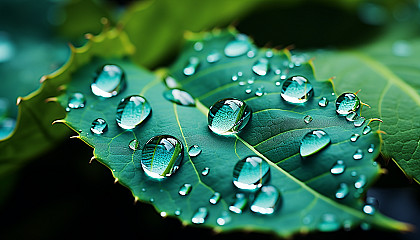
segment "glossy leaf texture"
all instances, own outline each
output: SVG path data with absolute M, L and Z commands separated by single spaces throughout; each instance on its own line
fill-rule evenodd
M 68 99 L 75 93 L 81 93 L 85 100 L 84 107 L 69 109 L 63 122 L 78 133 L 78 137 L 94 148 L 94 158 L 108 167 L 117 181 L 130 189 L 136 199 L 153 204 L 162 216 L 175 216 L 186 224 L 199 224 L 222 231 L 245 229 L 257 231 L 272 232 L 284 238 L 299 233 L 355 228 L 361 224 L 395 230 L 409 230 L 409 226 L 376 213 L 372 215 L 363 212 L 363 197 L 367 189 L 380 174 L 380 168 L 374 160 L 380 152 L 380 137 L 378 133 L 364 131 L 369 121 L 356 128 L 353 122 L 336 114 L 332 87 L 329 81 L 322 82 L 314 79 L 312 62 L 293 60 L 287 50 L 258 49 L 249 38 L 232 30 L 192 35 L 181 55 L 168 71 L 164 82 L 160 77 L 164 71 L 159 71 L 157 75 L 139 67 L 128 60 L 116 59 L 95 59 L 75 72 L 65 94 L 59 100 L 64 108 L 68 107 Z M 226 98 L 242 99 L 252 110 L 252 116 L 247 125 L 230 136 L 222 136 L 215 134 L 209 129 L 207 117 L 209 107 L 219 100 Z M 171 135 L 182 143 L 183 148 L 167 145 L 167 151 L 175 149 L 170 162 L 177 168 L 176 157 L 182 150 L 184 157 L 176 171 L 165 170 L 166 176 L 158 180 L 143 169 L 141 161 L 145 156 L 142 151 L 151 138 L 163 135 Z M 234 184 L 234 169 L 237 162 L 251 156 L 268 164 L 270 175 L 254 184 L 267 186 L 260 191 L 252 192 L 240 190 Z M 98 97 L 90 91 L 95 71 L 107 64 L 116 64 L 125 71 L 126 88 L 111 98 Z M 150 104 L 151 112 L 139 125 L 129 131 L 118 125 L 117 111 L 123 99 L 138 94 Z M 303 104 L 289 104 L 280 95 L 284 76 L 288 78 L 294 75 L 304 76 L 313 85 L 313 94 L 308 94 Z M 315 130 L 325 131 L 332 141 L 317 152 L 301 158 L 299 147 L 304 136 Z M 196 104 L 183 104 L 167 96 L 168 87 L 175 88 L 194 98 Z M 261 207 L 261 197 L 276 193 L 276 188 L 279 194 L 273 211 Z M 242 55 L 234 57 L 235 52 L 224 49 L 235 39 L 247 44 Z M 107 130 L 102 132 L 91 130 L 99 118 L 107 122 Z M 322 108 L 318 102 L 324 97 L 329 100 L 329 104 Z M 334 166 L 338 163 L 345 166 L 343 171 L 338 173 Z M 355 142 L 350 139 L 355 134 L 360 135 Z M 261 68 L 253 68 L 258 61 Z M 194 151 L 187 153 L 192 146 Z M 252 92 L 246 91 L 250 87 Z

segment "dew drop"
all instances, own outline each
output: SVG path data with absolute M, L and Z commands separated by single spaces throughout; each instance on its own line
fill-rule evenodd
M 373 153 L 375 149 L 375 148 L 374 144 L 370 144 L 369 148 L 367 149 L 368 153 Z
M 373 197 L 367 197 L 366 199 L 366 203 L 363 207 L 363 212 L 364 212 L 369 215 L 373 215 L 376 211 L 379 205 L 379 203 L 377 199 Z
M 201 207 L 197 209 L 197 210 L 194 214 L 191 221 L 195 224 L 203 224 L 205 221 L 208 215 L 208 211 L 207 208 L 203 207 Z
M 137 150 L 138 150 L 140 144 L 138 140 L 134 139 L 132 139 L 129 143 L 129 148 L 134 151 Z
M 150 105 L 147 100 L 143 97 L 136 95 L 132 95 L 121 100 L 117 108 L 116 115 L 116 119 L 117 123 L 121 128 L 126 129 L 133 129 L 143 121 L 150 115 L 152 109 L 151 109 Z
M 254 73 L 260 76 L 265 76 L 268 72 L 270 68 L 269 67 L 269 60 L 266 58 L 260 58 L 253 64 L 252 69 Z
M 204 176 L 207 176 L 209 174 L 210 170 L 210 168 L 206 167 L 202 170 L 201 174 Z
M 12 118 L 7 118 L 7 117 L 0 120 L 0 140 L 2 140 L 10 136 L 14 130 L 16 125 L 16 120 Z
M 247 52 L 247 57 L 250 58 L 254 58 L 256 54 L 255 51 L 251 50 Z
M 201 148 L 197 145 L 193 145 L 189 148 L 188 153 L 190 157 L 195 157 L 199 155 L 202 151 Z
M 311 155 L 319 151 L 327 146 L 331 141 L 331 140 L 328 134 L 322 130 L 315 130 L 306 134 L 301 141 L 300 148 L 300 154 L 302 157 L 306 157 Z
M 224 211 L 223 211 L 220 217 L 218 217 L 216 221 L 219 226 L 222 226 L 227 224 L 231 222 L 232 218 L 230 216 L 228 212 Z
M 240 132 L 246 125 L 250 119 L 252 114 L 251 108 L 243 101 L 238 99 L 232 98 L 227 98 L 218 101 L 210 107 L 208 114 L 208 127 L 215 133 L 221 135 L 232 135 Z
M 338 175 L 343 173 L 344 172 L 346 167 L 343 160 L 338 160 L 332 167 L 330 170 L 331 173 L 335 175 Z
M 183 70 L 184 75 L 189 76 L 195 74 L 199 66 L 200 62 L 200 60 L 196 57 L 190 57 L 188 61 L 188 62 Z
M 327 98 L 323 97 L 319 100 L 318 105 L 321 107 L 326 107 L 327 106 L 329 102 Z
M 366 126 L 363 130 L 363 135 L 369 134 L 371 131 L 372 130 L 370 126 Z
M 262 187 L 261 187 L 260 191 L 257 194 L 254 201 L 253 202 L 250 207 L 251 211 L 262 214 L 273 214 L 275 211 L 281 200 L 280 193 L 278 189 L 273 186 L 267 185 Z
M 158 180 L 172 175 L 180 166 L 181 162 L 183 158 L 183 146 L 181 142 L 173 136 L 165 135 L 159 135 L 161 136 L 156 136 L 147 141 L 142 151 L 141 165 L 146 174 L 152 178 Z
M 342 116 L 345 116 L 352 112 L 356 112 L 360 107 L 360 101 L 358 97 L 353 93 L 343 93 L 337 98 L 336 103 L 336 113 Z
M 367 181 L 366 176 L 364 175 L 360 175 L 356 181 L 354 185 L 354 186 L 356 189 L 360 189 L 364 187 L 366 185 Z
M 262 85 L 260 88 L 259 86 L 255 92 L 255 95 L 259 97 L 265 94 L 264 89 L 264 88 Z
M 221 198 L 221 194 L 218 192 L 214 192 L 214 194 L 210 197 L 209 202 L 214 205 L 218 203 L 219 202 Z
M 183 184 L 180 188 L 178 192 L 180 194 L 178 195 L 184 196 L 188 195 L 191 191 L 192 189 L 192 185 L 187 183 Z
M 178 210 L 177 208 L 174 212 L 175 216 L 180 216 L 182 212 L 182 210 L 178 208 Z
M 108 98 L 115 96 L 125 89 L 126 85 L 125 74 L 121 67 L 117 66 L 118 65 L 107 64 L 98 69 L 96 76 L 91 86 L 92 93 L 97 96 L 101 97 Z
M 107 122 L 103 119 L 102 118 L 98 118 L 92 122 L 91 127 L 90 129 L 92 133 L 100 135 L 101 134 L 102 134 L 108 130 L 108 126 Z
M 261 158 L 257 156 L 249 156 L 237 162 L 234 168 L 233 173 L 233 184 L 238 188 L 244 190 L 248 190 L 253 191 L 259 188 L 269 180 L 270 174 L 270 168 L 267 162 Z
M 250 41 L 249 43 L 248 38 L 246 35 L 239 34 L 236 38 L 236 39 L 231 41 L 228 43 L 227 44 L 224 49 L 224 52 L 227 57 L 237 57 L 243 55 L 249 51 L 251 47 Z
M 335 215 L 331 214 L 328 213 L 323 215 L 320 222 L 318 226 L 318 229 L 322 232 L 327 232 L 336 231 L 340 228 L 340 224 L 338 220 L 336 219 Z
M 187 92 L 183 90 L 179 89 L 169 89 L 164 92 L 163 95 L 165 98 L 166 99 L 170 101 L 179 105 L 186 106 L 195 106 L 195 101 L 193 97 Z
M 306 102 L 313 96 L 314 92 L 312 85 L 305 77 L 301 76 L 295 76 L 288 78 L 283 84 L 281 91 L 281 97 L 286 101 L 290 103 L 296 104 L 299 103 L 304 103 Z
M 345 183 L 341 183 L 335 194 L 335 197 L 338 199 L 342 199 L 346 197 L 347 196 L 349 192 L 349 188 L 347 184 Z
M 360 136 L 359 134 L 354 134 L 350 137 L 350 141 L 352 142 L 356 142 Z
M 346 120 L 349 121 L 355 121 L 358 117 L 359 119 L 359 115 L 355 112 L 350 112 L 350 113 L 346 115 Z
M 74 93 L 69 97 L 68 102 L 68 107 L 71 109 L 75 109 L 84 108 L 86 103 L 86 101 L 85 96 L 81 93 Z
M 245 93 L 250 94 L 252 91 L 252 87 L 251 86 L 247 86 L 246 90 L 245 88 Z
M 355 118 L 354 123 L 353 121 L 355 127 L 359 127 L 363 125 L 365 121 L 365 118 L 364 117 L 360 117 L 356 119 Z
M 305 119 L 303 119 L 306 124 L 308 124 L 314 119 L 310 116 L 308 115 L 303 118 Z
M 221 58 L 221 54 L 218 52 L 214 50 L 212 51 L 207 55 L 206 59 L 208 63 L 213 63 L 218 62 Z
M 235 201 L 233 204 L 229 206 L 229 210 L 237 214 L 241 214 L 247 205 L 248 201 L 245 195 L 246 194 L 241 193 L 237 193 L 235 197 L 236 197 Z
M 363 158 L 363 151 L 361 149 L 357 149 L 355 153 L 353 155 L 353 159 L 355 160 L 359 160 Z
M 164 81 L 166 86 L 171 89 L 174 88 L 180 87 L 179 86 L 179 85 L 176 80 L 176 79 L 171 76 L 167 76 Z
M 196 42 L 193 46 L 194 50 L 198 52 L 203 50 L 204 46 L 205 45 L 201 42 Z

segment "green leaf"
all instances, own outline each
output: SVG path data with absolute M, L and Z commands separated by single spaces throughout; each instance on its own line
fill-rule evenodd
M 203 34 L 187 43 L 182 54 L 169 70 L 170 76 L 178 80 L 178 85 L 194 96 L 196 101 L 196 107 L 181 106 L 166 100 L 162 94 L 167 89 L 159 76 L 139 67 L 128 60 L 96 58 L 73 74 L 72 81 L 67 87 L 67 93 L 59 99 L 63 107 L 67 106 L 68 96 L 76 92 L 84 94 L 86 101 L 85 107 L 69 111 L 63 122 L 79 134 L 79 138 L 94 148 L 94 157 L 109 168 L 116 180 L 131 190 L 135 199 L 152 203 L 163 216 L 175 216 L 186 224 L 201 221 L 193 216 L 198 212 L 202 213 L 208 211 L 203 225 L 222 231 L 245 229 L 258 231 L 273 232 L 284 238 L 293 234 L 317 231 L 333 231 L 342 228 L 352 228 L 362 224 L 394 230 L 409 230 L 410 226 L 390 219 L 378 213 L 369 215 L 362 212 L 363 203 L 362 199 L 367 189 L 380 174 L 380 168 L 374 160 L 380 152 L 380 135 L 376 132 L 365 134 L 361 133 L 367 123 L 360 127 L 336 115 L 331 83 L 316 81 L 311 63 L 299 63 L 290 61 L 290 54 L 287 50 L 273 51 L 274 56 L 268 58 L 273 69 L 278 69 L 289 75 L 304 75 L 314 86 L 314 96 L 304 104 L 297 105 L 284 102 L 280 96 L 280 87 L 276 85 L 276 81 L 285 82 L 272 70 L 265 76 L 257 76 L 251 69 L 255 61 L 266 54 L 266 49 L 259 50 L 250 42 L 254 57 L 243 56 L 232 58 L 223 56 L 223 49 L 229 41 L 233 40 L 237 33 L 231 30 Z M 232 183 L 234 166 L 239 160 L 256 154 L 269 164 L 271 171 L 269 183 L 280 191 L 281 204 L 271 216 L 260 215 L 249 210 L 253 194 L 248 194 L 249 202 L 240 215 L 229 211 L 229 207 L 235 200 L 236 193 L 240 192 Z M 184 147 L 184 158 L 177 172 L 163 180 L 158 181 L 146 175 L 140 164 L 142 146 L 150 139 L 158 135 L 171 135 L 181 141 Z M 252 118 L 242 132 L 231 137 L 219 136 L 210 131 L 207 125 L 207 111 L 215 101 L 227 97 L 235 97 L 244 100 L 253 110 Z M 115 97 L 105 99 L 95 96 L 90 89 L 93 74 L 104 64 L 118 64 L 125 72 L 127 88 Z M 121 99 L 136 93 L 146 98 L 152 107 L 152 114 L 133 130 L 124 130 L 116 124 L 116 109 Z M 299 156 L 300 141 L 305 134 L 316 129 L 323 129 L 331 138 L 331 143 L 317 153 L 305 158 Z M 195 74 L 186 78 L 183 71 L 191 56 L 199 57 L 200 63 Z M 108 130 L 99 135 L 91 132 L 92 122 L 99 117 L 108 123 Z M 331 175 L 330 168 L 341 159 L 347 167 L 343 174 Z M 218 63 L 206 63 L 206 56 L 214 50 L 222 54 Z M 203 153 L 191 158 L 186 151 L 193 145 L 199 145 Z M 346 185 L 349 192 L 341 199 L 336 198 L 337 189 Z M 192 191 L 184 196 L 178 193 L 183 184 L 190 184 Z M 354 184 L 363 174 L 367 184 L 358 190 Z M 216 192 L 221 194 L 221 201 L 210 205 L 209 200 Z M 326 107 L 319 107 L 318 100 L 322 97 L 328 98 L 331 103 Z M 133 150 L 129 145 L 133 138 L 140 143 L 139 148 Z M 363 154 L 362 159 L 356 160 L 352 157 L 359 148 Z M 261 87 L 265 91 L 261 96 L 254 96 L 255 89 Z M 356 143 L 349 140 L 354 133 L 361 134 Z M 244 92 L 248 84 L 254 89 L 252 95 Z M 232 75 L 242 73 L 238 81 L 232 81 Z M 306 124 L 304 118 L 308 114 L 314 119 Z M 203 48 L 197 47 L 196 40 L 202 44 Z M 375 150 L 367 151 L 373 144 Z M 207 169 L 209 174 L 201 174 Z

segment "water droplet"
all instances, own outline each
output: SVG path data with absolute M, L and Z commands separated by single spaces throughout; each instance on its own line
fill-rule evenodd
M 0 32 L 0 63 L 6 62 L 12 59 L 15 54 L 15 46 L 12 41 L 8 33 L 1 31 Z
M 201 42 L 196 42 L 193 46 L 194 50 L 200 52 L 198 51 L 202 51 L 204 47 L 204 44 Z
M 255 198 L 255 199 L 250 207 L 251 211 L 262 214 L 273 214 L 281 200 L 280 193 L 277 188 L 273 187 L 275 186 L 265 185 L 267 186 L 263 186 L 257 194 Z
M 371 131 L 371 127 L 370 126 L 366 126 L 363 130 L 363 135 L 369 134 Z
M 345 183 L 341 183 L 335 194 L 335 197 L 338 199 L 342 199 L 346 197 L 347 196 L 349 192 L 349 188 L 347 184 Z
M 190 57 L 188 61 L 188 62 L 183 70 L 184 75 L 189 76 L 193 75 L 197 70 L 200 63 L 200 62 L 199 58 L 195 57 Z
M 195 106 L 195 101 L 193 97 L 187 92 L 183 90 L 177 89 L 169 89 L 164 92 L 163 95 L 165 98 L 166 99 L 170 101 L 179 105 L 186 106 Z
M 396 56 L 403 57 L 407 57 L 411 55 L 412 53 L 412 49 L 410 45 L 407 41 L 403 40 L 399 40 L 399 41 L 394 42 L 392 46 L 392 53 Z
M 182 212 L 182 210 L 178 208 L 178 210 L 177 208 L 174 212 L 175 216 L 180 216 Z
M 184 196 L 188 195 L 191 191 L 192 189 L 192 185 L 187 183 L 183 184 L 180 188 L 178 192 L 180 194 L 178 195 Z
M 322 130 L 315 130 L 306 134 L 301 141 L 300 148 L 300 154 L 302 157 L 306 157 L 311 155 L 319 151 L 327 146 L 331 141 L 331 140 L 328 134 Z
M 250 94 L 252 91 L 252 87 L 251 86 L 247 86 L 246 90 L 245 88 L 245 93 Z
M 319 100 L 318 105 L 321 107 L 326 107 L 327 106 L 329 102 L 327 98 L 323 97 Z
M 247 52 L 247 57 L 250 58 L 254 58 L 256 54 L 255 51 L 251 50 Z
M 155 179 L 162 179 L 166 177 L 171 176 L 180 166 L 181 162 L 183 158 L 183 146 L 181 142 L 173 136 L 165 135 L 159 135 L 161 136 L 156 136 L 147 141 L 142 151 L 141 165 L 146 174 L 151 177 Z
M 16 125 L 16 120 L 12 118 L 7 118 L 7 117 L 0 120 L 0 140 L 2 140 L 10 136 L 14 130 Z
M 68 107 L 72 109 L 84 108 L 86 103 L 86 101 L 85 96 L 81 93 L 74 93 L 69 97 L 68 102 Z
M 306 124 L 308 124 L 314 119 L 310 116 L 308 115 L 303 118 L 305 119 L 303 119 Z
M 201 174 L 204 176 L 207 176 L 209 174 L 210 170 L 210 168 L 206 167 L 202 170 Z
M 323 215 L 319 224 L 318 227 L 321 232 L 327 232 L 336 231 L 340 228 L 340 224 L 338 220 L 336 219 L 335 215 L 327 213 Z
M 228 212 L 224 211 L 223 211 L 220 217 L 218 217 L 216 221 L 218 225 L 222 226 L 227 224 L 231 222 L 232 218 L 230 216 Z
M 264 86 L 260 86 L 262 87 L 258 87 L 255 93 L 255 95 L 259 97 L 265 94 L 264 90 Z
M 364 175 L 360 175 L 358 179 L 356 181 L 354 185 L 354 186 L 356 189 L 360 189 L 364 187 L 366 185 L 367 181 L 366 176 Z
M 179 85 L 176 80 L 176 79 L 171 76 L 167 76 L 164 81 L 165 81 L 165 85 L 169 88 L 170 88 L 170 89 L 179 87 Z
M 377 199 L 373 197 L 367 197 L 366 199 L 366 203 L 363 207 L 363 212 L 367 213 L 365 214 L 373 215 L 376 211 L 379 205 L 379 203 Z
M 195 157 L 199 155 L 202 151 L 200 147 L 197 145 L 192 145 L 189 149 L 188 153 L 190 157 Z
M 253 72 L 260 76 L 265 76 L 269 70 L 269 60 L 266 58 L 260 58 L 253 64 L 252 68 Z
M 210 107 L 208 114 L 208 127 L 215 133 L 221 135 L 232 135 L 240 132 L 246 125 L 251 118 L 252 110 L 246 103 L 241 100 L 233 98 L 227 98 L 218 101 Z
M 354 120 L 354 125 L 355 127 L 359 127 L 363 125 L 365 121 L 365 118 L 364 117 L 360 117 Z
M 352 112 L 356 112 L 360 107 L 360 101 L 358 97 L 353 93 L 343 93 L 337 98 L 336 103 L 336 110 L 337 114 L 344 116 Z
M 330 171 L 332 174 L 337 175 L 342 174 L 345 170 L 346 167 L 343 160 L 338 160 L 333 166 Z
M 294 76 L 289 78 L 283 83 L 283 85 L 281 91 L 281 97 L 287 102 L 296 104 L 297 103 L 304 103 L 308 101 L 313 95 L 314 93 L 312 85 L 305 77 L 301 76 Z
M 97 70 L 97 74 L 91 86 L 92 93 L 97 96 L 101 97 L 108 98 L 115 96 L 123 90 L 125 89 L 126 84 L 124 71 L 119 66 L 115 65 L 108 64 L 103 66 Z
M 350 141 L 355 142 L 357 141 L 360 136 L 359 134 L 354 134 L 350 137 Z
M 353 155 L 353 159 L 355 160 L 359 160 L 363 158 L 363 151 L 361 149 L 357 149 L 355 153 Z
M 160 213 L 161 217 L 166 217 L 167 215 L 167 213 L 163 211 Z
M 367 149 L 368 153 L 373 153 L 375 149 L 375 148 L 374 144 L 370 144 L 369 148 Z
M 248 52 L 251 47 L 251 43 L 248 41 L 248 37 L 245 35 L 239 34 L 236 38 L 236 39 L 231 41 L 228 43 L 227 44 L 224 49 L 224 52 L 227 57 L 237 57 L 243 55 Z
M 221 58 L 221 54 L 218 52 L 214 50 L 212 51 L 207 55 L 206 59 L 208 63 L 213 63 L 218 62 Z
M 246 198 L 245 194 L 241 193 L 237 193 L 236 196 L 235 202 L 231 205 L 229 206 L 229 210 L 235 213 L 240 214 L 242 213 L 246 206 L 248 202 L 247 198 Z
M 143 97 L 137 95 L 133 95 L 125 98 L 121 100 L 117 108 L 116 117 L 117 124 L 124 129 L 133 129 L 149 116 L 152 110 L 150 105 L 147 100 Z
M 272 58 L 274 55 L 273 51 L 270 49 L 268 49 L 265 54 L 266 57 L 268 58 Z
M 218 192 L 214 192 L 214 193 L 209 200 L 210 203 L 214 205 L 218 203 L 219 202 L 221 198 L 221 194 Z
M 132 139 L 129 143 L 129 148 L 134 151 L 137 150 L 138 150 L 140 144 L 138 140 L 134 139 Z
M 102 118 L 98 118 L 92 122 L 91 127 L 90 129 L 92 133 L 97 134 L 102 134 L 108 130 L 108 126 L 107 122 L 103 119 Z
M 233 182 L 236 187 L 243 190 L 256 190 L 268 181 L 270 176 L 270 168 L 267 162 L 261 158 L 257 156 L 249 156 L 237 162 L 234 168 L 233 173 Z
M 207 208 L 203 207 L 201 207 L 197 209 L 197 210 L 194 214 L 191 221 L 195 224 L 203 224 L 205 221 L 208 215 L 208 211 Z
M 355 121 L 355 119 L 359 118 L 359 115 L 355 112 L 350 112 L 350 113 L 346 115 L 346 120 L 349 121 Z

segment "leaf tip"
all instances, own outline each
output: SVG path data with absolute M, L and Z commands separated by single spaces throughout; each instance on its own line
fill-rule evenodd
M 19 106 L 23 100 L 23 98 L 22 97 L 18 97 L 16 100 L 16 105 Z
M 58 98 L 56 97 L 52 97 L 45 99 L 45 103 L 53 102 L 57 102 L 58 100 Z
M 41 84 L 47 80 L 49 78 L 45 75 L 44 75 L 40 78 L 40 82 Z
M 90 164 L 95 160 L 96 160 L 95 156 L 92 156 L 90 160 L 89 159 L 89 164 Z
M 57 123 L 63 123 L 67 122 L 63 119 L 57 119 L 59 120 L 55 120 L 52 122 L 52 126 L 53 125 Z
M 74 136 L 70 136 L 70 139 L 80 139 L 80 136 L 78 135 Z
M 114 180 L 114 184 L 116 184 L 119 180 L 120 179 L 116 178 Z

